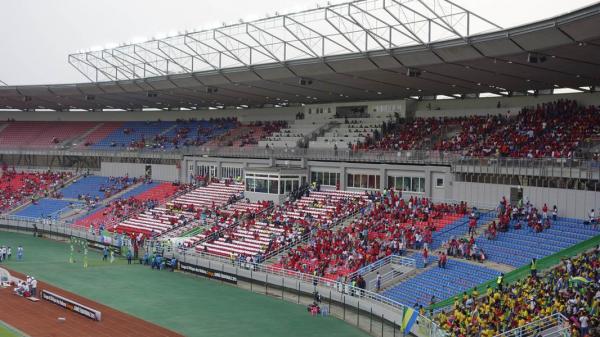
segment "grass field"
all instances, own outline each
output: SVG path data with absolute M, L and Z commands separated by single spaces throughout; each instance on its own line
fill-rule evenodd
M 341 337 L 368 336 L 367 334 L 333 317 L 312 317 L 306 312 L 305 307 L 209 280 L 179 273 L 152 270 L 148 267 L 137 265 L 127 265 L 125 260 L 118 260 L 113 264 L 102 262 L 99 252 L 89 251 L 89 268 L 83 269 L 81 261 L 69 265 L 69 248 L 67 244 L 25 235 L 0 231 L 0 245 L 13 246 L 13 253 L 20 243 L 24 248 L 24 260 L 18 263 L 14 257 L 4 265 L 9 268 L 35 277 L 51 284 L 188 336 L 247 337 L 281 337 L 320 336 Z M 75 257 L 81 260 L 81 255 Z
M 25 337 L 25 335 L 19 332 L 15 329 L 14 328 L 9 326 L 5 323 L 1 321 L 0 322 L 0 337 Z

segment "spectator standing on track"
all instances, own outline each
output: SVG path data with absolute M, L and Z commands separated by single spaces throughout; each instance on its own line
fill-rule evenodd
M 131 250 L 128 250 L 127 253 L 127 260 L 129 265 L 133 264 L 132 263 L 132 255 Z

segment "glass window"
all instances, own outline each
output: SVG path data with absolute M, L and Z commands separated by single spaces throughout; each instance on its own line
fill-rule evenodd
M 255 192 L 264 193 L 268 193 L 268 184 L 266 179 L 256 179 L 255 181 L 256 183 Z
M 255 179 L 253 178 L 246 178 L 246 191 L 254 191 L 255 189 Z
M 419 178 L 420 180 L 420 187 L 418 192 L 424 193 L 425 191 L 425 178 Z
M 375 176 L 373 175 L 368 175 L 368 188 L 375 188 Z
M 412 191 L 411 177 L 405 177 L 403 178 L 404 182 L 403 187 L 403 191 Z
M 279 182 L 278 180 L 270 180 L 269 183 L 269 193 L 272 194 L 278 194 L 278 190 Z
M 368 187 L 367 182 L 368 184 L 368 179 L 367 175 L 361 175 L 360 186 L 362 188 L 366 188 Z
M 352 174 L 348 174 L 347 177 L 348 182 L 347 183 L 349 187 L 354 187 L 354 181 L 353 176 Z
M 436 181 L 436 187 L 444 187 L 444 179 L 442 178 L 437 178 Z

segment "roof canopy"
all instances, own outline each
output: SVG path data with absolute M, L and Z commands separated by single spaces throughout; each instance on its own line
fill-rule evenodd
M 503 93 L 562 87 L 592 87 L 600 83 L 600 4 L 539 22 L 504 30 L 450 2 L 421 0 L 364 0 L 203 31 L 188 33 L 164 39 L 117 47 L 113 49 L 70 55 L 70 62 L 93 83 L 36 86 L 0 87 L 0 108 L 32 109 L 39 108 L 59 109 L 78 108 L 87 109 L 160 107 L 261 106 L 267 104 L 318 103 L 369 100 L 400 99 L 415 96 L 453 95 L 488 92 Z M 473 34 L 475 28 L 495 31 Z

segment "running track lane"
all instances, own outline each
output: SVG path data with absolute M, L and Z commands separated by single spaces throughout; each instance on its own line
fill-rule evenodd
M 0 320 L 31 336 L 38 337 L 114 337 L 118 336 L 145 337 L 183 337 L 181 335 L 154 324 L 124 313 L 45 283 L 38 281 L 38 293 L 43 289 L 48 290 L 95 309 L 102 312 L 102 321 L 98 322 L 62 308 L 47 301 L 32 302 L 22 297 L 14 295 L 12 288 L 0 289 L 0 303 L 2 303 L 2 310 L 0 310 Z M 24 279 L 25 275 L 9 270 L 12 275 Z M 65 317 L 66 321 L 60 322 L 57 317 Z

